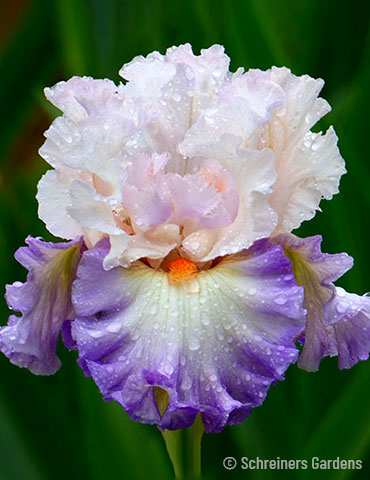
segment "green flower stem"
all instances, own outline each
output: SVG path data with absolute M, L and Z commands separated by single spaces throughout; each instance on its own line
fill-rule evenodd
M 201 480 L 201 441 L 204 430 L 203 424 L 200 415 L 198 414 L 193 425 L 191 427 L 181 430 L 173 430 L 175 431 L 165 430 L 162 432 L 162 436 L 166 445 L 167 451 L 175 472 L 175 478 L 178 480 Z
M 201 478 L 201 442 L 204 431 L 203 423 L 200 414 L 198 414 L 192 426 L 186 429 L 185 433 L 186 437 L 186 445 L 187 449 L 186 464 L 187 478 L 193 480 L 197 480 Z
M 167 451 L 173 467 L 176 480 L 184 480 L 185 477 L 184 472 L 183 445 L 183 432 L 180 430 L 170 431 L 172 430 L 165 430 L 161 432 L 166 446 Z
M 165 430 L 161 432 L 167 449 L 168 454 L 174 470 L 176 480 L 199 480 L 201 477 L 201 442 L 204 431 L 203 423 L 200 414 L 198 414 L 192 426 L 186 429 L 174 430 Z M 162 389 L 155 387 L 155 396 L 159 411 L 162 416 L 168 405 L 169 401 L 168 394 Z

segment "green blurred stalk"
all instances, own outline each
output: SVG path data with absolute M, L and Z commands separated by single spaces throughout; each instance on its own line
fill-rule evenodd
M 184 472 L 184 463 L 182 451 L 182 444 L 183 436 L 181 430 L 176 430 L 172 431 L 168 430 L 163 430 L 165 431 L 161 432 L 166 446 L 167 452 L 171 461 L 174 471 L 176 479 L 181 480 L 185 479 Z
M 186 459 L 186 463 L 188 476 L 187 478 L 196 480 L 201 478 L 201 442 L 204 431 L 203 423 L 200 414 L 198 414 L 192 426 L 185 430 L 186 438 L 187 455 Z
M 204 426 L 200 414 L 198 414 L 195 419 L 193 425 L 186 429 L 174 430 L 165 430 L 161 432 L 166 446 L 167 451 L 173 467 L 176 479 L 181 480 L 199 480 L 201 477 L 201 442 L 204 431 Z M 159 411 L 163 415 L 169 403 L 169 397 L 167 392 L 159 387 L 155 387 L 155 396 Z

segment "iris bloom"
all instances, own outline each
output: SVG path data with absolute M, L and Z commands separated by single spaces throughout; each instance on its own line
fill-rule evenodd
M 321 199 L 331 199 L 345 170 L 333 128 L 322 134 L 309 130 L 331 107 L 318 96 L 324 82 L 305 75 L 298 78 L 286 68 L 229 72 L 229 59 L 217 44 L 194 57 L 190 45 L 170 48 L 164 56 L 156 52 L 126 64 L 119 73 L 126 82 L 117 86 L 112 81 L 75 77 L 45 90 L 46 97 L 64 113 L 51 124 L 39 154 L 53 167 L 41 179 L 38 188 L 39 215 L 51 233 L 69 242 L 49 243 L 31 236 L 15 256 L 29 271 L 26 283 L 16 282 L 7 289 L 8 306 L 17 312 L 0 331 L 0 348 L 10 361 L 37 374 L 53 374 L 60 366 L 54 351 L 61 331 L 66 347 L 79 350 L 79 363 L 86 375 L 92 377 L 106 399 L 118 401 L 133 420 L 158 425 L 160 429 L 178 429 L 191 425 L 199 412 L 206 432 L 220 432 L 225 425 L 242 423 L 254 407 L 262 405 L 271 384 L 284 379 L 285 370 L 296 361 L 304 370 L 315 371 L 323 357 L 337 355 L 340 368 L 349 368 L 368 357 L 370 346 L 370 298 L 349 293 L 332 284 L 353 265 L 347 253 L 333 255 L 320 252 L 320 236 L 301 239 L 290 233 L 315 215 Z M 158 403 L 166 395 L 163 409 Z

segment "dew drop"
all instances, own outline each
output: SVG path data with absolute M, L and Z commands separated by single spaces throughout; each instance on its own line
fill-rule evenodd
M 219 68 L 215 68 L 213 72 L 212 71 L 212 76 L 215 78 L 220 78 L 222 74 L 222 70 Z
M 203 317 L 202 315 L 202 320 L 201 320 L 203 325 L 208 326 L 210 324 L 210 320 L 208 316 L 204 315 Z
M 151 313 L 149 314 L 155 315 L 158 311 L 158 306 L 156 305 L 152 305 L 149 311 Z
M 287 302 L 287 298 L 286 297 L 282 295 L 278 295 L 274 300 L 275 303 L 279 305 L 283 305 Z
M 173 366 L 168 364 L 167 366 L 166 364 L 165 370 L 164 368 L 166 374 L 169 375 L 171 375 L 172 374 L 174 370 Z
M 120 329 L 121 326 L 120 323 L 116 322 L 115 323 L 109 324 L 107 327 L 107 331 L 111 333 L 117 333 Z
M 189 342 L 189 349 L 193 351 L 198 350 L 200 347 L 199 339 L 196 337 L 192 337 Z
M 346 305 L 339 303 L 336 308 L 337 312 L 340 313 L 344 313 L 347 309 Z
M 101 331 L 95 330 L 91 330 L 89 333 L 92 338 L 99 338 L 103 336 L 103 332 Z
M 192 382 L 189 376 L 185 376 L 183 380 L 181 386 L 183 390 L 189 390 L 191 388 L 192 384 Z
M 216 336 L 217 336 L 218 340 L 223 341 L 225 337 L 224 336 L 221 332 L 218 332 Z

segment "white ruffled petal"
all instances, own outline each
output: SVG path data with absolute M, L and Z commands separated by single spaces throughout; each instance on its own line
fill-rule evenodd
M 75 179 L 70 188 L 71 206 L 67 207 L 67 211 L 80 225 L 103 233 L 116 235 L 121 233 L 121 230 L 117 227 L 113 217 L 112 207 L 109 203 L 109 199 L 97 194 L 94 188 L 86 183 Z
M 109 235 L 110 245 L 110 249 L 108 253 L 105 257 L 103 261 L 103 267 L 105 270 L 109 270 L 115 267 L 121 266 L 123 264 L 122 257 L 123 254 L 127 248 L 128 240 L 129 236 L 125 232 L 121 232 L 121 234 L 113 235 Z
M 284 92 L 277 84 L 269 80 L 265 73 L 257 70 L 253 70 L 241 76 L 236 75 L 220 89 L 217 100 L 207 109 L 203 111 L 199 119 L 188 131 L 183 142 L 179 146 L 180 152 L 186 155 L 195 155 L 200 154 L 212 157 L 214 153 L 214 143 L 218 143 L 223 135 L 232 135 L 238 138 L 241 145 L 247 146 L 251 136 L 255 136 L 261 126 L 270 120 L 273 112 L 284 103 Z
M 112 92 L 117 92 L 122 87 L 118 87 L 110 80 L 106 79 L 96 80 L 90 77 L 79 77 L 75 76 L 68 80 L 59 82 L 52 87 L 44 89 L 45 96 L 51 103 L 68 116 L 72 120 L 78 122 L 86 119 L 91 111 L 96 109 L 97 106 L 105 102 L 110 102 L 112 97 Z
M 293 75 L 288 68 L 284 67 L 280 68 L 276 67 L 272 67 L 272 69 L 261 73 L 265 76 L 266 80 L 276 83 L 283 91 L 285 95 L 285 100 L 283 105 L 277 109 L 268 125 L 262 130 L 260 138 L 261 145 L 272 148 L 277 154 L 281 154 L 294 148 L 315 123 L 330 111 L 330 106 L 327 101 L 318 96 L 324 84 L 323 79 L 315 79 L 307 75 L 299 76 Z M 280 156 L 276 163 L 279 164 Z M 280 160 L 284 161 L 283 156 Z
M 331 126 L 325 135 L 310 132 L 306 134 L 302 142 L 298 145 L 285 162 L 281 161 L 277 169 L 278 175 L 271 201 L 271 205 L 278 214 L 279 222 L 276 232 L 288 232 L 299 227 L 302 221 L 312 219 L 318 209 L 321 199 L 330 199 L 339 191 L 338 187 L 341 176 L 346 172 L 343 159 L 340 155 L 337 145 L 337 136 Z
M 182 140 L 188 127 L 192 100 L 191 95 L 193 81 L 188 79 L 184 67 L 168 62 L 166 57 L 155 52 L 145 57 L 136 57 L 128 64 L 124 65 L 120 71 L 120 75 L 129 81 L 125 87 L 129 95 L 139 96 L 144 107 L 155 120 L 147 125 L 143 130 L 133 137 L 127 146 L 131 151 L 164 152 L 169 152 L 172 156 L 169 166 L 172 170 L 183 171 L 185 162 L 183 158 L 179 155 L 176 146 Z
M 222 255 L 232 254 L 250 246 L 258 239 L 269 236 L 276 226 L 276 215 L 269 203 L 269 199 L 276 176 L 274 169 L 274 158 L 272 152 L 268 149 L 261 151 L 249 151 L 241 150 L 234 153 L 233 163 L 230 160 L 229 167 L 239 190 L 239 210 L 236 218 L 232 224 L 226 227 L 207 230 L 199 230 L 189 235 L 183 242 L 183 246 L 187 254 L 195 261 L 207 261 Z
M 168 60 L 177 64 L 185 65 L 185 71 L 188 79 L 193 81 L 191 94 L 192 98 L 191 109 L 188 127 L 191 127 L 198 119 L 204 110 L 212 105 L 215 100 L 220 89 L 224 83 L 230 76 L 229 68 L 230 58 L 225 54 L 224 49 L 221 45 L 214 45 L 207 49 L 202 49 L 199 56 L 193 55 L 191 44 L 187 44 L 177 47 L 171 47 L 166 53 Z
M 279 220 L 276 232 L 289 232 L 300 225 L 302 221 L 311 219 L 319 208 L 321 198 L 329 199 L 337 192 L 340 178 L 345 171 L 343 160 L 336 145 L 337 138 L 331 127 L 325 135 L 310 132 L 310 128 L 323 116 L 330 111 L 330 106 L 323 98 L 317 98 L 324 83 L 321 79 L 314 79 L 306 75 L 298 77 L 292 74 L 288 68 L 273 68 L 264 74 L 272 81 L 277 83 L 285 92 L 285 102 L 274 114 L 269 124 L 263 127 L 258 138 L 259 148 L 266 147 L 273 149 L 276 158 L 275 165 L 277 173 L 277 179 L 271 204 L 278 214 Z M 256 147 L 255 142 L 250 145 Z
M 121 258 L 121 265 L 129 266 L 133 262 L 139 258 L 162 259 L 168 255 L 170 251 L 179 246 L 181 242 L 181 238 L 178 225 L 172 224 L 165 224 L 138 235 L 133 235 L 128 237 L 127 247 Z
M 95 80 L 85 77 L 74 77 L 67 82 L 60 82 L 55 87 L 45 90 L 47 98 L 59 108 L 64 111 L 64 115 L 57 118 L 45 133 L 46 141 L 40 150 L 40 154 L 48 163 L 57 168 L 63 165 L 76 169 L 82 169 L 97 175 L 107 182 L 111 182 L 113 187 L 122 176 L 124 171 L 124 167 L 129 160 L 125 148 L 128 139 L 148 121 L 148 116 L 141 106 L 140 100 L 126 96 L 123 85 L 116 86 L 113 82 L 106 80 Z
M 72 239 L 83 234 L 83 228 L 66 210 L 72 205 L 69 190 L 70 184 L 76 174 L 69 172 L 65 172 L 53 170 L 49 170 L 44 175 L 39 182 L 38 187 L 38 192 L 36 197 L 39 203 L 39 207 L 38 212 L 40 219 L 44 221 L 49 231 L 54 235 L 61 238 Z

